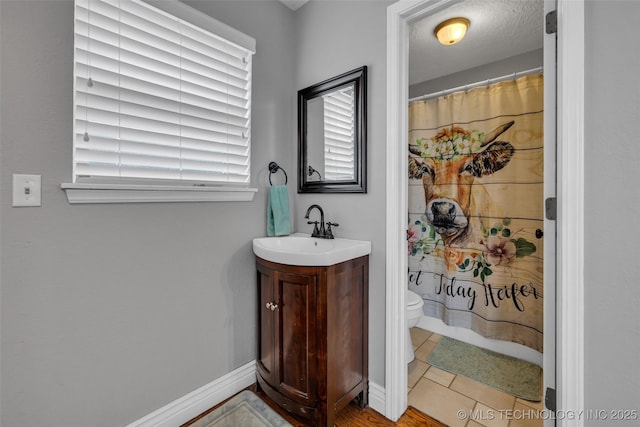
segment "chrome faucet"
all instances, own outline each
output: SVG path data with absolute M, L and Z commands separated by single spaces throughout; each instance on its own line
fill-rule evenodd
M 328 227 L 325 230 L 324 214 L 323 210 L 318 204 L 313 204 L 308 208 L 304 218 L 309 219 L 310 212 L 315 208 L 320 212 L 320 223 L 317 221 L 308 221 L 307 224 L 314 224 L 314 228 L 311 237 L 330 239 L 334 238 L 331 226 L 339 226 L 339 224 L 330 222 L 327 223 Z

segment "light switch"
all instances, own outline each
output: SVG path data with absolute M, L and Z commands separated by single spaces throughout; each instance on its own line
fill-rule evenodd
M 41 176 L 39 175 L 13 174 L 13 207 L 26 206 L 41 206 Z

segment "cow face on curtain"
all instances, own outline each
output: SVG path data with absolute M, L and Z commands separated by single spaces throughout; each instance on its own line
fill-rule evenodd
M 429 223 L 443 239 L 443 243 L 448 246 L 455 242 L 464 243 L 468 230 L 471 189 L 475 179 L 491 174 L 503 168 L 510 161 L 515 149 L 509 142 L 495 141 L 499 135 L 512 126 L 514 122 L 510 121 L 485 134 L 475 131 L 468 131 L 460 127 L 442 128 L 431 140 L 418 139 L 415 144 L 409 144 L 409 178 L 422 179 L 424 187 L 426 206 L 425 214 Z

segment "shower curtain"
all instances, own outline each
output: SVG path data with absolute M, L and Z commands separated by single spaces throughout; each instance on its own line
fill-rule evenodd
M 455 93 L 430 100 L 412 102 L 409 106 L 409 213 L 408 222 L 409 288 L 423 297 L 425 315 L 439 318 L 449 325 L 471 329 L 484 337 L 515 342 L 542 352 L 543 338 L 543 78 L 540 73 Z

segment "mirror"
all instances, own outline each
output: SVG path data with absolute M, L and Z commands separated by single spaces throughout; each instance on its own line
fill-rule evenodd
M 367 66 L 356 69 L 299 91 L 298 96 L 298 193 L 366 193 L 366 84 Z

